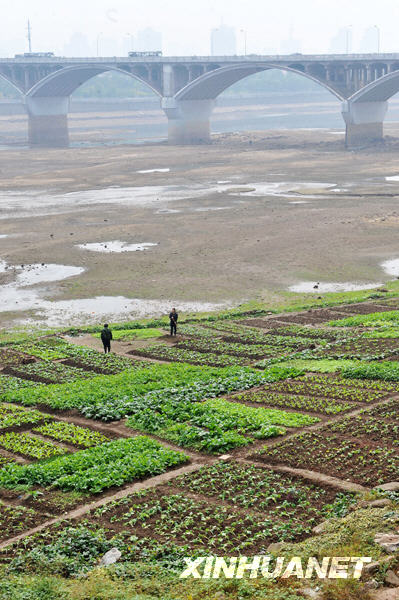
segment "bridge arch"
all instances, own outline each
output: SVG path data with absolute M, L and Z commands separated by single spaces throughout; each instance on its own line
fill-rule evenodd
M 142 76 L 119 67 L 111 65 L 81 65 L 64 67 L 48 75 L 36 83 L 26 94 L 26 98 L 57 97 L 68 97 L 79 87 L 92 78 L 105 72 L 114 71 L 129 76 L 150 88 L 155 94 L 161 97 L 161 92 L 157 89 L 155 80 L 153 84 L 145 79 L 146 72 L 142 71 Z
M 125 69 L 118 65 L 101 65 L 91 64 L 62 67 L 48 75 L 33 85 L 25 95 L 25 103 L 28 115 L 29 142 L 31 146 L 67 147 L 69 143 L 68 116 L 69 108 L 69 99 L 72 93 L 84 83 L 96 76 L 106 72 L 114 71 L 130 77 L 144 84 L 161 98 L 161 94 L 156 85 L 157 78 L 151 69 L 146 69 L 143 65 L 136 66 L 140 74 Z M 154 79 L 154 85 L 144 78 Z
M 4 73 L 0 72 L 0 79 L 4 80 L 6 82 L 13 88 L 14 88 L 22 97 L 24 93 L 23 90 L 19 87 L 18 87 L 16 83 L 12 81 L 9 77 L 7 77 Z
M 318 70 L 314 70 L 312 74 L 306 71 L 304 66 L 300 64 L 285 66 L 260 62 L 252 63 L 230 65 L 207 72 L 184 86 L 175 95 L 175 99 L 181 101 L 213 100 L 224 91 L 231 86 L 241 80 L 252 75 L 266 70 L 277 69 L 303 76 L 325 88 L 340 100 L 344 99 L 342 93 L 327 81 L 319 78 L 319 77 L 326 74 L 326 69 L 320 64 Z
M 353 104 L 364 102 L 386 102 L 399 91 L 399 70 L 396 70 L 379 78 L 365 86 L 355 93 L 349 98 L 349 102 Z

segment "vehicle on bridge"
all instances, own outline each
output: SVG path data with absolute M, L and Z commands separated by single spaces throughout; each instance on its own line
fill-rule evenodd
M 162 51 L 143 51 L 135 52 L 137 51 L 132 51 L 128 53 L 129 58 L 130 57 L 150 57 L 155 56 L 153 57 L 158 57 L 162 56 Z
M 17 54 L 16 53 L 15 58 L 50 58 L 55 56 L 53 52 L 28 52 L 26 53 L 21 54 Z

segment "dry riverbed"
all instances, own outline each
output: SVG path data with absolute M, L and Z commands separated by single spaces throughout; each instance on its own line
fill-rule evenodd
M 399 257 L 398 235 L 399 223 L 399 167 L 397 159 L 399 129 L 389 126 L 387 144 L 353 153 L 344 150 L 342 137 L 326 131 L 266 132 L 215 136 L 211 146 L 171 147 L 164 145 L 104 147 L 56 150 L 1 149 L 0 194 L 0 265 L 1 325 L 24 319 L 31 319 L 52 325 L 79 320 L 88 321 L 159 314 L 168 309 L 171 302 L 187 310 L 206 309 L 239 303 L 248 299 L 271 299 L 290 287 L 301 282 L 342 283 L 376 286 L 393 277 L 380 266 L 383 262 Z

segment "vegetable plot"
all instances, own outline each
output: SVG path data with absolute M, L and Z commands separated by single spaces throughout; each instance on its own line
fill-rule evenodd
M 310 532 L 312 527 L 326 515 L 345 508 L 352 500 L 351 495 L 338 494 L 331 489 L 325 489 L 298 478 L 278 474 L 248 465 L 243 466 L 233 462 L 204 467 L 193 473 L 176 478 L 167 485 L 139 492 L 95 511 L 91 519 L 93 523 L 100 518 L 110 530 L 129 530 L 149 541 L 156 533 L 156 538 L 166 544 L 183 546 L 223 555 L 244 551 L 265 553 L 268 543 L 278 540 L 289 541 L 302 538 Z
M 67 453 L 66 449 L 36 437 L 27 433 L 20 433 L 11 432 L 0 435 L 0 447 L 1 447 L 11 452 L 33 459 L 43 459 L 61 455 Z
M 54 363 L 47 361 L 40 361 L 34 363 L 23 365 L 16 367 L 9 368 L 9 372 L 16 376 L 27 379 L 31 379 L 43 383 L 68 383 L 80 379 L 88 379 L 93 377 L 97 374 L 79 368 L 73 367 L 58 363 Z
M 47 462 L 28 465 L 7 465 L 0 474 L 0 486 L 11 487 L 21 484 L 28 485 L 54 486 L 66 490 L 74 490 L 84 492 L 98 493 L 114 485 L 119 486 L 132 481 L 161 473 L 171 467 L 179 465 L 189 460 L 184 454 L 166 448 L 159 443 L 144 436 L 133 438 L 119 439 L 85 450 L 78 451 L 74 454 L 57 458 Z
M 294 467 L 309 469 L 344 479 L 348 479 L 362 485 L 373 486 L 398 479 L 399 473 L 399 457 L 397 447 L 393 448 L 383 444 L 374 445 L 363 440 L 359 441 L 348 439 L 340 435 L 323 430 L 322 432 L 312 433 L 305 433 L 284 441 L 270 448 L 264 447 L 256 457 L 268 463 L 275 464 L 284 464 Z
M 87 448 L 101 444 L 109 441 L 109 438 L 99 432 L 83 427 L 77 426 L 72 423 L 64 422 L 52 422 L 33 429 L 33 432 L 36 432 L 44 436 L 63 442 L 69 443 L 80 447 Z
M 177 346 L 169 346 L 162 344 L 157 344 L 144 348 L 130 352 L 134 355 L 167 361 L 188 363 L 196 365 L 208 365 L 217 367 L 221 367 L 237 365 L 245 365 L 249 363 L 249 358 L 244 358 L 221 353 L 217 354 L 208 351 L 204 352 L 196 350 L 192 350 Z
M 317 422 L 318 418 L 296 413 L 290 413 L 274 409 L 254 408 L 220 399 L 215 399 L 197 403 L 189 403 L 183 400 L 169 398 L 164 400 L 158 396 L 157 399 L 148 397 L 129 406 L 129 411 L 131 415 L 125 424 L 137 430 L 157 435 L 183 446 L 212 453 L 219 453 L 235 447 L 247 445 L 257 439 L 263 439 L 277 436 L 285 433 L 283 426 L 300 427 Z
M 258 390 L 255 392 L 250 391 L 233 395 L 232 400 L 239 402 L 261 403 L 270 406 L 278 406 L 292 409 L 296 409 L 320 413 L 328 415 L 336 414 L 353 409 L 356 405 L 353 403 L 333 400 L 330 398 L 323 398 L 312 396 L 305 396 L 297 394 L 289 394 L 277 393 L 272 391 L 262 390 Z
M 10 427 L 14 427 L 27 424 L 35 424 L 40 422 L 49 417 L 36 410 L 27 410 L 17 406 L 7 405 L 1 402 L 0 407 L 0 429 L 6 429 Z

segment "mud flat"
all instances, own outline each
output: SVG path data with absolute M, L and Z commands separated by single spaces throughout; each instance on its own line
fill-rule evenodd
M 327 131 L 265 132 L 215 136 L 211 146 L 171 147 L 164 144 L 141 146 L 116 146 L 51 150 L 1 149 L 0 198 L 0 265 L 68 265 L 79 270 L 76 275 L 41 283 L 39 302 L 62 302 L 107 298 L 141 301 L 151 300 L 155 312 L 169 309 L 169 301 L 187 303 L 230 304 L 253 298 L 267 300 L 302 282 L 355 283 L 377 285 L 394 277 L 382 268 L 381 263 L 399 258 L 399 188 L 397 158 L 399 129 L 392 125 L 385 130 L 389 136 L 385 144 L 356 152 L 345 152 L 342 139 Z M 156 244 L 144 252 L 96 252 L 83 250 L 78 246 L 101 243 L 107 240 L 119 240 L 128 246 L 143 242 Z M 35 318 L 35 310 L 22 305 L 0 312 L 0 324 Z M 93 322 L 100 318 L 97 299 L 90 314 Z M 9 285 L 9 274 L 0 270 L 0 284 Z

